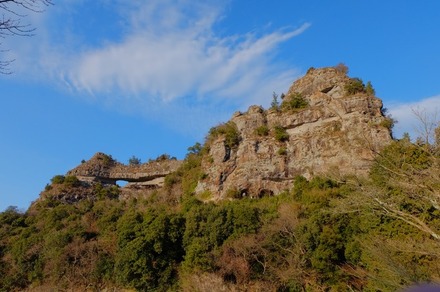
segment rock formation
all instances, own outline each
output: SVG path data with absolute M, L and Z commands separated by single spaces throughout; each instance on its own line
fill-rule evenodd
M 67 173 L 68 176 L 76 176 L 81 182 L 99 182 L 105 184 L 111 184 L 115 185 L 117 181 L 124 181 L 128 182 L 127 187 L 137 186 L 138 187 L 149 187 L 153 188 L 162 187 L 165 176 L 177 170 L 177 169 L 181 164 L 183 162 L 175 159 L 165 159 L 153 161 L 148 163 L 131 165 L 125 165 L 116 161 L 106 154 L 98 152 L 89 160 L 81 164 Z
M 208 137 L 207 144 L 209 151 L 202 164 L 204 179 L 199 181 L 196 192 L 209 192 L 213 199 L 247 196 L 258 197 L 279 193 L 292 187 L 294 176 L 302 175 L 308 178 L 320 174 L 345 174 L 366 175 L 377 151 L 391 141 L 390 120 L 382 114 L 382 101 L 374 96 L 374 92 L 367 89 L 360 79 L 349 78 L 341 68 L 332 67 L 320 69 L 310 69 L 306 75 L 293 83 L 279 107 L 275 105 L 269 111 L 257 106 L 251 106 L 246 113 L 235 113 L 227 126 L 235 128 L 238 143 L 231 145 L 226 136 L 222 135 Z
M 259 106 L 251 106 L 246 113 L 236 112 L 230 121 L 217 127 L 211 129 L 204 146 L 202 161 L 202 174 L 195 191 L 201 197 L 215 200 L 248 196 L 255 197 L 274 195 L 291 188 L 295 177 L 301 175 L 309 179 L 316 175 L 367 175 L 372 162 L 377 152 L 391 141 L 391 119 L 383 115 L 381 100 L 374 96 L 374 91 L 371 86 L 365 86 L 360 79 L 348 77 L 343 66 L 318 69 L 310 68 L 305 76 L 295 81 L 284 97 L 280 106 L 275 99 L 272 107 L 266 110 Z M 81 183 L 81 189 L 99 183 L 106 185 L 114 185 L 121 180 L 129 183 L 121 189 L 120 198 L 129 198 L 134 196 L 145 197 L 163 187 L 165 177 L 179 169 L 183 162 L 173 159 L 160 159 L 139 165 L 123 165 L 104 153 L 96 153 L 92 158 L 68 172 L 66 176 L 75 176 Z M 60 197 L 67 196 L 68 191 L 55 189 L 50 194 Z M 89 191 L 78 189 L 73 201 L 84 196 Z M 166 191 L 180 197 L 181 190 L 175 189 Z

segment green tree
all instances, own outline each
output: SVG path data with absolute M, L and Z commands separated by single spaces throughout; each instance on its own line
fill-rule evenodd
M 194 154 L 198 155 L 202 150 L 203 149 L 202 145 L 198 142 L 197 142 L 192 146 L 188 147 L 187 149 L 189 153 L 190 154 Z
M 136 156 L 133 155 L 128 161 L 129 165 L 140 165 L 141 163 L 141 159 L 136 157 Z
M 375 94 L 375 90 L 372 85 L 370 81 L 368 81 L 365 88 L 365 92 L 369 95 L 374 96 Z
M 278 95 L 274 92 L 273 91 L 271 106 L 270 108 L 273 110 L 279 111 L 280 107 L 280 105 L 278 99 Z
M 300 109 L 306 108 L 308 105 L 308 101 L 304 98 L 302 94 L 297 92 L 290 95 L 289 98 L 283 101 L 281 108 L 286 111 L 296 111 Z
M 148 209 L 146 213 L 142 215 L 136 212 L 127 214 L 122 217 L 118 223 L 118 251 L 115 262 L 118 281 L 122 284 L 127 285 L 139 290 L 166 291 L 176 283 L 177 267 L 178 263 L 183 259 L 182 237 L 184 220 L 179 214 L 168 214 L 165 210 Z

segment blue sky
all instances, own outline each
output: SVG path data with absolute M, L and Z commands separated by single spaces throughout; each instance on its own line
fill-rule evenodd
M 185 0 L 113 1 L 55 0 L 55 5 L 47 8 L 44 13 L 29 14 L 26 20 L 36 28 L 35 37 L 7 37 L 2 42 L 2 59 L 15 59 L 10 68 L 15 73 L 0 76 L 1 99 L 0 118 L 0 211 L 11 205 L 26 209 L 55 174 L 63 174 L 98 151 L 106 152 L 125 164 L 133 154 L 145 161 L 164 153 L 183 159 L 188 147 L 203 139 L 209 128 L 229 119 L 233 112 L 246 109 L 253 104 L 269 106 L 273 92 L 286 92 L 293 81 L 305 73 L 309 67 L 333 66 L 343 61 L 350 69 L 349 75 L 371 81 L 384 105 L 399 122 L 395 130 L 396 137 L 405 131 L 415 135 L 415 120 L 410 109 L 426 110 L 429 115 L 440 108 L 440 17 L 440 2 L 436 0 L 415 1 L 405 0 L 336 1 L 300 0 L 247 0 L 211 1 Z

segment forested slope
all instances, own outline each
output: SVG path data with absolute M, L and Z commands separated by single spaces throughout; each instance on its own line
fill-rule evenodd
M 278 195 L 255 199 L 246 198 L 220 201 L 216 203 L 203 201 L 194 195 L 194 189 L 199 178 L 203 150 L 190 152 L 178 171 L 166 179 L 166 188 L 144 199 L 118 200 L 117 188 L 98 184 L 92 191 L 97 195 L 71 204 L 48 198 L 37 202 L 24 214 L 11 207 L 0 215 L 0 286 L 2 291 L 27 290 L 44 291 L 50 288 L 60 290 L 101 290 L 105 288 L 130 289 L 145 291 L 393 291 L 418 282 L 440 282 L 440 211 L 438 206 L 440 190 L 440 156 L 438 143 L 428 144 L 419 139 L 415 144 L 406 138 L 393 142 L 378 155 L 368 179 L 353 176 L 333 177 L 315 177 L 309 181 L 298 175 L 291 189 Z M 53 183 L 52 187 L 73 189 L 81 187 L 68 181 Z M 173 193 L 177 188 L 183 192 L 177 202 Z

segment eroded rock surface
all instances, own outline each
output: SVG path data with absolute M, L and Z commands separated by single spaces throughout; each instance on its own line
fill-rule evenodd
M 235 113 L 231 120 L 236 126 L 240 141 L 234 148 L 226 145 L 225 138 L 220 136 L 209 144 L 209 153 L 203 161 L 204 180 L 199 181 L 196 191 L 199 193 L 209 191 L 214 199 L 221 199 L 231 196 L 249 196 L 258 197 L 279 193 L 292 187 L 294 176 L 302 175 L 308 178 L 320 174 L 354 174 L 362 176 L 367 174 L 376 152 L 391 141 L 390 129 L 386 127 L 387 118 L 382 113 L 382 101 L 365 90 L 354 93 L 347 93 L 346 85 L 353 80 L 336 68 L 325 68 L 321 69 L 312 69 L 302 78 L 293 83 L 279 109 L 265 110 L 257 106 L 251 106 L 246 113 Z M 306 101 L 308 106 L 301 108 L 289 108 L 293 99 L 299 97 Z M 288 135 L 288 139 L 277 139 L 275 128 L 282 128 Z
M 164 178 L 167 175 L 177 170 L 177 168 L 181 165 L 182 161 L 172 159 L 168 159 L 135 165 L 125 165 L 118 162 L 111 158 L 111 156 L 98 152 L 89 160 L 81 164 L 67 173 L 67 175 L 76 176 L 80 181 L 89 182 L 99 182 L 107 184 L 116 184 L 117 181 L 126 181 L 128 187 L 159 187 L 163 186 Z

